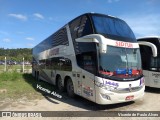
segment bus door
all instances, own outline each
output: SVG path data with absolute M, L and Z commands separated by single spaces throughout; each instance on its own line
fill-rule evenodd
M 95 76 L 92 74 L 84 70 L 82 70 L 82 96 L 92 101 L 95 101 L 95 88 L 94 84 Z
M 75 86 L 76 90 L 76 94 L 80 95 L 81 97 L 82 95 L 82 73 L 80 72 L 73 72 L 73 77 L 75 78 L 75 82 L 76 88 Z
M 96 62 L 95 54 L 92 52 L 87 52 L 89 53 L 84 53 L 82 56 L 83 67 L 81 79 L 82 81 L 82 96 L 86 98 L 92 100 L 90 101 L 95 101 L 95 88 L 94 84 L 95 78 L 96 67 L 95 60 Z
M 83 39 L 84 38 L 80 38 L 77 40 L 76 49 L 77 49 L 76 56 L 78 66 L 80 67 L 82 72 L 81 75 L 82 91 L 82 96 L 92 101 L 95 101 L 95 85 L 94 87 L 95 76 L 97 72 L 97 43 L 93 42 L 92 39 L 88 38 L 87 40 L 87 38 Z

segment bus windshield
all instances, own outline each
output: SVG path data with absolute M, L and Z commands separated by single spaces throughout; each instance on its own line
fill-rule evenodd
M 159 55 L 156 57 L 151 56 L 150 68 L 152 69 L 153 68 L 157 68 L 155 69 L 160 68 L 160 55 Z
M 117 18 L 115 18 L 104 16 L 93 15 L 92 17 L 95 29 L 95 31 L 97 34 L 101 34 L 108 37 L 108 38 L 125 40 L 123 39 L 126 38 L 127 40 L 131 40 L 132 42 L 136 42 L 136 39 L 131 29 L 130 28 L 124 21 Z
M 148 42 L 154 44 L 157 48 L 157 57 L 154 57 L 153 54 L 151 47 L 144 45 L 140 45 L 140 49 L 142 61 L 142 66 L 143 70 L 152 71 L 159 72 L 160 70 L 160 39 L 156 37 L 149 37 L 147 38 L 148 37 L 144 38 L 136 39 L 139 41 Z
M 142 74 L 141 60 L 139 48 L 124 48 L 111 46 L 107 46 L 107 53 L 100 53 L 99 64 L 100 65 L 99 72 L 103 77 L 111 78 L 109 79 L 122 80 L 133 80 L 139 78 Z

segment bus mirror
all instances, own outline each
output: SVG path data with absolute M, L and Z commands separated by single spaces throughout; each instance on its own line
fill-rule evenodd
M 107 47 L 107 45 L 103 44 L 101 46 L 100 53 L 106 53 Z
M 139 41 L 138 40 L 139 45 L 143 45 L 151 47 L 153 55 L 153 57 L 157 57 L 157 47 L 153 44 L 149 42 Z

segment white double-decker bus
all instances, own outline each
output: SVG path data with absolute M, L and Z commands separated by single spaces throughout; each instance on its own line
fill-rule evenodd
M 40 79 L 51 83 L 57 86 L 60 91 L 66 90 L 69 96 L 73 97 L 76 94 L 96 103 L 101 104 L 110 104 L 131 101 L 142 98 L 144 94 L 144 78 L 142 74 L 141 62 L 141 58 L 140 54 L 139 45 L 132 31 L 125 21 L 118 18 L 106 15 L 93 13 L 86 13 L 76 18 L 67 24 L 59 30 L 43 41 L 33 48 L 33 71 L 32 73 L 38 81 Z
M 141 54 L 142 62 L 143 73 L 145 78 L 145 85 L 151 87 L 160 88 L 160 37 L 156 36 L 151 36 L 149 37 L 145 37 L 137 39 L 139 43 L 148 43 L 149 45 L 152 44 L 157 48 L 157 53 L 152 55 L 152 50 L 150 46 L 146 46 L 146 44 L 140 44 L 140 50 Z

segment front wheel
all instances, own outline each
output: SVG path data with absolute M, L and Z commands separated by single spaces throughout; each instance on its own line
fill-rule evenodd
M 67 82 L 67 90 L 68 96 L 73 97 L 75 96 L 74 92 L 74 88 L 73 83 L 71 79 L 68 79 Z

